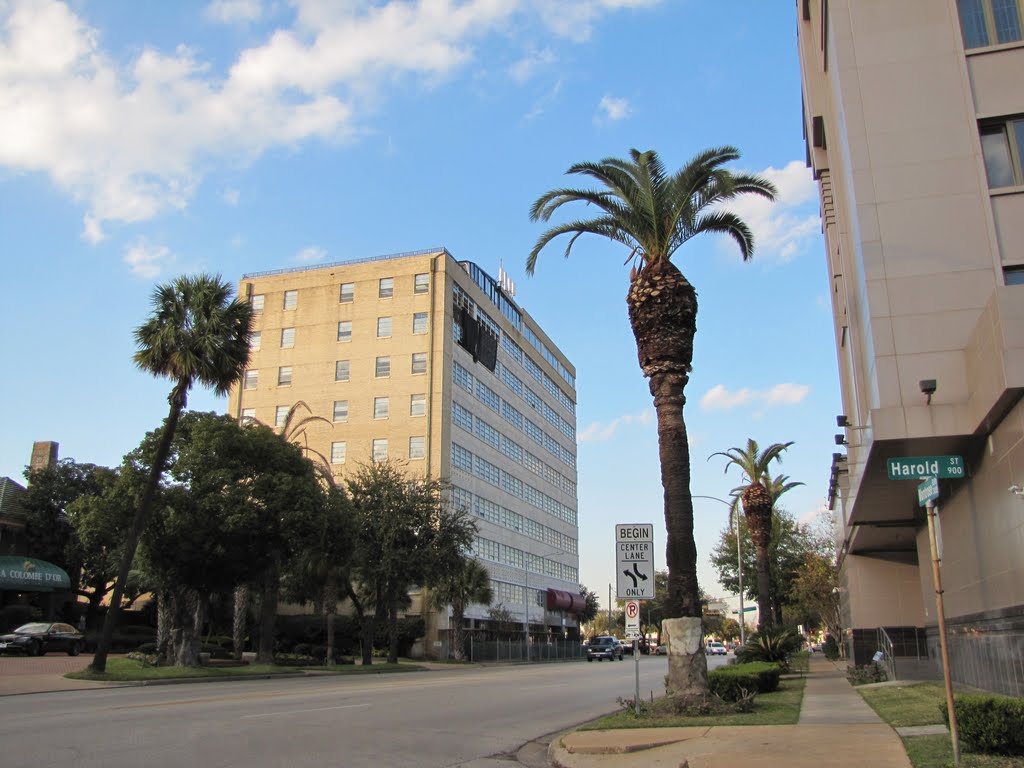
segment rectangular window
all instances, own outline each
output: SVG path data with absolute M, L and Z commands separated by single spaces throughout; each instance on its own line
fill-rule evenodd
M 981 142 L 987 175 L 990 188 L 1017 186 L 1024 184 L 1024 174 L 1022 168 L 1021 152 L 1024 151 L 1024 116 L 985 124 L 980 127 Z
M 410 416 L 426 416 L 426 393 L 422 394 L 412 394 L 410 401 Z
M 281 406 L 277 406 L 275 413 L 275 427 L 280 427 L 284 425 L 286 421 L 290 406 L 285 405 Z
M 428 313 L 423 312 L 413 314 L 413 328 L 412 330 L 413 334 L 423 334 L 427 333 L 428 317 Z
M 341 283 L 340 288 L 339 303 L 351 303 L 354 301 L 355 283 Z
M 418 353 L 412 353 L 411 368 L 411 374 L 425 374 L 427 366 L 427 356 L 425 352 L 420 352 Z
M 451 445 L 451 461 L 452 467 L 463 470 L 468 472 L 472 472 L 473 456 L 468 450 L 452 442 Z
M 349 404 L 347 400 L 336 400 L 333 404 L 333 422 L 344 422 L 348 420 L 349 408 Z
M 258 370 L 247 370 L 244 375 L 244 379 L 243 388 L 247 390 L 253 390 L 257 388 L 258 384 Z
M 475 391 L 476 397 L 488 407 L 496 412 L 500 412 L 500 407 L 501 399 L 494 390 L 493 390 L 478 380 L 475 383 Z
M 349 381 L 350 377 L 350 360 L 340 360 L 336 362 L 335 381 Z
M 241 420 L 243 423 L 247 421 L 256 421 L 256 412 L 255 408 L 247 408 L 242 410 L 241 415 Z
M 374 439 L 372 442 L 372 457 L 374 462 L 380 462 L 387 461 L 388 457 L 388 439 Z
M 394 288 L 394 278 L 390 277 L 379 279 L 379 288 L 378 292 L 379 298 L 390 298 L 393 296 Z
M 281 348 L 293 348 L 295 344 L 295 327 L 281 329 Z
M 261 347 L 261 332 L 253 332 L 250 336 L 250 349 L 253 351 L 260 351 Z
M 1003 270 L 1005 284 L 1008 286 L 1013 285 L 1024 285 L 1024 267 L 1018 266 L 1013 267 L 1005 267 Z
M 465 368 L 458 363 L 453 361 L 453 379 L 454 383 L 472 394 L 474 386 L 474 380 L 472 374 Z
M 965 49 L 969 49 L 993 45 L 1016 42 L 1022 40 L 1021 17 L 1021 0 L 957 0 L 963 40 Z
M 412 436 L 409 440 L 409 459 L 423 459 L 425 456 L 425 436 Z
M 287 290 L 284 292 L 283 307 L 284 310 L 293 310 L 297 308 L 298 294 L 298 290 Z
M 346 462 L 346 441 L 331 442 L 331 464 L 342 464 Z
M 254 313 L 261 313 L 264 311 L 265 295 L 253 295 L 250 300 L 251 307 Z
M 385 397 L 374 398 L 374 419 L 386 419 L 389 415 L 389 398 Z
M 375 362 L 375 377 L 380 378 L 386 378 L 390 376 L 390 356 L 377 356 Z
M 377 338 L 391 337 L 392 333 L 392 317 L 388 316 L 389 317 L 377 317 Z
M 352 323 L 351 319 L 346 321 L 339 321 L 337 332 L 337 342 L 350 342 L 352 338 Z
M 420 274 L 416 274 L 414 278 L 414 294 L 424 294 L 428 292 L 429 286 L 429 274 L 425 273 Z
M 278 370 L 278 386 L 290 386 L 292 383 L 292 366 L 281 366 Z
M 471 412 L 456 402 L 452 402 L 452 417 L 453 423 L 465 430 L 471 432 L 473 431 L 473 417 Z
M 500 433 L 490 425 L 482 419 L 476 417 L 475 422 L 475 434 L 484 442 L 488 444 L 492 447 L 498 449 L 500 445 Z

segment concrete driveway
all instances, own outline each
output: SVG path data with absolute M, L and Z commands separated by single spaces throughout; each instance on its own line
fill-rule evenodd
M 62 677 L 67 673 L 82 670 L 90 664 L 93 658 L 91 654 L 82 654 L 76 657 L 71 657 L 64 654 L 53 653 L 38 657 L 29 657 L 18 655 L 0 655 L 0 696 L 33 693 L 85 689 L 102 687 L 106 684 L 86 681 L 72 680 Z

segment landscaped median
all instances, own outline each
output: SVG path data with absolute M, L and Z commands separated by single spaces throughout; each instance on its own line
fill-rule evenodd
M 142 665 L 139 661 L 125 658 L 108 658 L 106 671 L 100 675 L 87 668 L 80 671 L 66 674 L 65 678 L 103 682 L 137 682 L 182 680 L 204 678 L 259 678 L 274 675 L 330 674 L 343 675 L 358 675 L 423 671 L 425 667 L 412 663 L 401 662 L 397 664 L 380 663 L 367 666 L 355 664 L 332 666 L 292 666 L 257 664 L 249 664 L 233 666 L 217 666 L 185 667 Z
M 789 725 L 798 723 L 806 679 L 801 675 L 779 675 L 778 667 L 773 664 L 756 663 L 723 667 L 713 671 L 709 677 L 718 678 L 723 682 L 711 681 L 712 689 L 730 689 L 740 699 L 731 701 L 711 695 L 699 702 L 688 702 L 683 708 L 667 696 L 640 702 L 640 715 L 636 714 L 632 700 L 622 700 L 623 710 L 581 726 L 578 730 L 593 730 L 708 726 L 773 725 Z M 760 686 L 771 687 L 771 682 L 758 682 L 765 678 L 777 680 L 777 687 L 769 692 L 757 692 Z
M 927 682 L 910 685 L 887 685 L 858 687 L 858 691 L 879 716 L 894 728 L 899 729 L 908 756 L 915 768 L 943 768 L 953 765 L 952 741 L 948 732 L 917 735 L 902 729 L 914 728 L 938 730 L 945 728 L 943 713 L 945 694 L 943 684 Z M 983 736 L 985 728 L 994 728 L 1006 735 L 1021 733 L 1024 727 L 1018 714 L 1016 724 L 1000 720 L 994 711 L 973 718 L 974 710 L 980 708 L 973 703 L 975 699 L 1006 701 L 1004 697 L 989 696 L 979 697 L 956 694 L 958 718 L 960 722 L 961 768 L 1021 768 L 1024 764 L 1024 757 L 1017 755 L 986 754 L 972 751 L 971 737 L 978 730 Z

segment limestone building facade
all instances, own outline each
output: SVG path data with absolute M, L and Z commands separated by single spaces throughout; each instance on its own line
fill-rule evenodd
M 451 501 L 472 511 L 479 529 L 473 554 L 489 569 L 496 599 L 523 625 L 528 612 L 530 632 L 536 639 L 564 636 L 575 631 L 579 588 L 575 369 L 553 341 L 515 301 L 508 283 L 501 284 L 473 262 L 457 260 L 445 248 L 247 275 L 240 280 L 239 295 L 252 303 L 257 315 L 249 369 L 229 397 L 230 414 L 280 427 L 292 405 L 301 401 L 330 423 L 314 422 L 306 429 L 309 448 L 322 456 L 339 481 L 361 464 L 384 460 L 400 461 L 410 475 L 439 477 L 451 483 Z M 428 623 L 427 654 L 446 640 L 449 617 L 431 615 L 415 595 L 412 612 L 423 611 Z M 487 618 L 487 607 L 476 605 L 466 611 L 469 627 L 480 628 Z

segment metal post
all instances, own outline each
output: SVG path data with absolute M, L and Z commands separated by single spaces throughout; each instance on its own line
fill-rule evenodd
M 944 612 L 943 592 L 941 584 L 940 563 L 937 547 L 935 528 L 935 508 L 932 501 L 928 501 L 926 505 L 929 537 L 932 559 L 932 569 L 935 588 L 941 659 L 944 677 L 945 690 L 954 760 L 954 766 L 960 766 L 960 751 L 958 737 L 958 731 L 952 687 Z
M 640 696 L 639 677 L 639 657 L 640 653 L 639 648 L 639 639 L 634 637 L 633 644 L 633 652 L 635 672 L 635 713 L 638 717 L 640 714 L 640 705 L 639 700 Z
M 608 605 L 608 619 L 607 634 L 610 635 L 612 634 L 612 586 L 613 585 L 609 584 Z
M 529 603 L 528 594 L 529 590 L 528 583 L 528 564 L 524 563 L 524 645 L 524 649 L 528 648 L 529 640 Z
M 745 643 L 745 628 L 744 595 L 742 563 L 742 549 L 741 536 L 738 510 L 735 517 L 736 523 L 737 557 L 738 573 L 739 607 L 740 642 L 742 647 Z

